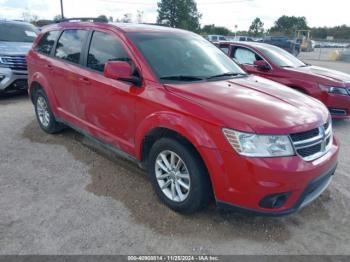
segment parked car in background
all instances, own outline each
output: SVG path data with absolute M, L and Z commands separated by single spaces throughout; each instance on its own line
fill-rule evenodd
M 207 205 L 214 195 L 218 205 L 265 215 L 287 215 L 307 205 L 319 196 L 329 185 L 337 165 L 338 149 L 337 141 L 333 136 L 332 125 L 329 112 L 321 102 L 272 81 L 245 73 L 236 63 L 208 41 L 191 32 L 171 28 L 147 25 L 117 24 L 82 22 L 66 22 L 45 27 L 28 54 L 29 90 L 40 127 L 47 133 L 57 133 L 66 125 L 96 139 L 116 152 L 148 169 L 149 177 L 158 196 L 169 207 L 179 212 L 191 213 Z
M 211 42 L 218 42 L 227 41 L 227 38 L 225 36 L 221 35 L 209 35 L 205 36 L 205 38 L 206 39 Z
M 227 40 L 234 41 L 253 41 L 255 40 L 251 37 L 247 36 L 233 36 L 235 37 L 231 37 L 231 38 Z
M 334 118 L 346 118 L 350 117 L 350 75 L 345 73 L 320 67 L 313 66 L 305 63 L 284 50 L 280 48 L 271 45 L 260 43 L 246 43 L 233 43 L 228 47 L 224 44 L 221 49 L 241 65 L 243 69 L 249 73 L 273 80 L 309 95 L 323 102 L 329 109 Z
M 294 55 L 294 56 L 298 56 L 300 52 L 301 48 L 301 45 L 297 41 L 291 40 L 287 37 L 281 36 L 268 36 L 259 41 L 265 43 L 279 47 Z
M 0 93 L 11 93 L 26 90 L 27 88 L 27 72 L 26 55 L 30 48 L 38 33 L 38 30 L 32 25 L 28 23 L 15 21 L 4 21 L 0 20 Z

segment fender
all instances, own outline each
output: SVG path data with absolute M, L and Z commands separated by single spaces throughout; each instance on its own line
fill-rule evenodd
M 28 79 L 29 84 L 28 91 L 30 98 L 32 94 L 32 90 L 34 83 L 38 83 L 42 88 L 45 92 L 47 96 L 51 106 L 51 109 L 54 115 L 57 116 L 59 115 L 57 108 L 58 103 L 51 86 L 49 82 L 46 78 L 42 73 L 38 71 L 31 75 L 31 76 L 29 80 Z
M 141 122 L 136 131 L 135 140 L 135 154 L 137 159 L 141 159 L 141 149 L 143 141 L 147 134 L 151 132 L 154 128 L 166 128 L 176 132 L 180 134 L 193 144 L 199 153 L 200 151 L 200 147 L 213 148 L 217 148 L 216 143 L 212 139 L 207 130 L 211 130 L 209 128 L 205 129 L 203 127 L 203 122 L 201 126 L 197 120 L 187 116 L 173 112 L 165 111 L 161 111 L 153 113 L 147 117 Z

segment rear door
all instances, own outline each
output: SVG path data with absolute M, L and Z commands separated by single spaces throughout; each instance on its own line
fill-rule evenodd
M 87 39 L 89 31 L 88 30 L 74 29 L 66 29 L 61 34 L 57 42 L 50 69 L 52 75 L 51 80 L 57 101 L 60 114 L 67 120 L 76 126 L 82 128 L 84 127 L 80 120 L 81 120 L 79 114 L 82 104 L 77 100 L 79 91 L 79 85 L 81 85 L 81 73 L 83 70 L 81 64 L 83 60 L 82 51 Z
M 130 154 L 133 154 L 134 146 L 135 122 L 135 96 L 140 89 L 132 84 L 125 82 L 108 78 L 103 75 L 104 67 L 107 61 L 126 61 L 134 65 L 123 42 L 113 32 L 100 30 L 92 32 L 86 50 L 84 65 L 87 68 L 80 74 L 80 88 L 78 96 L 79 103 L 84 106 L 79 107 L 78 116 L 87 123 L 90 133 L 117 147 Z M 137 73 L 135 68 L 135 75 Z

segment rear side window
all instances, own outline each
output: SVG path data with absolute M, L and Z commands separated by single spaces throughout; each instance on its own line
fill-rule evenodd
M 65 30 L 62 34 L 57 44 L 57 47 L 55 52 L 55 56 L 62 59 L 75 63 L 79 63 L 83 45 L 88 33 L 86 30 L 82 30 L 70 29 L 69 30 Z
M 35 49 L 38 52 L 48 55 L 50 54 L 53 47 L 58 36 L 59 32 L 60 31 L 51 31 L 44 34 L 39 41 Z
M 95 31 L 93 34 L 89 50 L 87 62 L 87 67 L 102 72 L 104 71 L 104 67 L 107 61 L 131 61 L 126 51 L 119 40 L 115 37 L 106 33 Z

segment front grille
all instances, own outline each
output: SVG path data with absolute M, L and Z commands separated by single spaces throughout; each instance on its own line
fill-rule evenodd
M 347 116 L 348 112 L 346 109 L 332 108 L 329 109 L 329 110 L 331 114 L 331 115 L 338 116 Z
M 6 56 L 1 56 L 1 65 L 12 69 L 15 70 L 27 70 L 27 68 L 26 57 L 23 55 L 8 55 Z
M 321 127 L 304 132 L 293 134 L 290 135 L 294 147 L 297 154 L 302 158 L 307 161 L 311 161 L 315 159 L 320 157 L 328 152 L 331 146 L 332 142 L 332 126 L 331 121 L 329 121 Z
M 319 134 L 319 129 L 317 128 L 309 131 L 293 134 L 290 135 L 292 139 L 292 141 L 296 142 L 306 140 L 316 136 Z
M 319 144 L 309 147 L 303 148 L 298 150 L 298 154 L 302 157 L 307 157 L 311 155 L 313 155 L 321 151 L 321 144 Z

